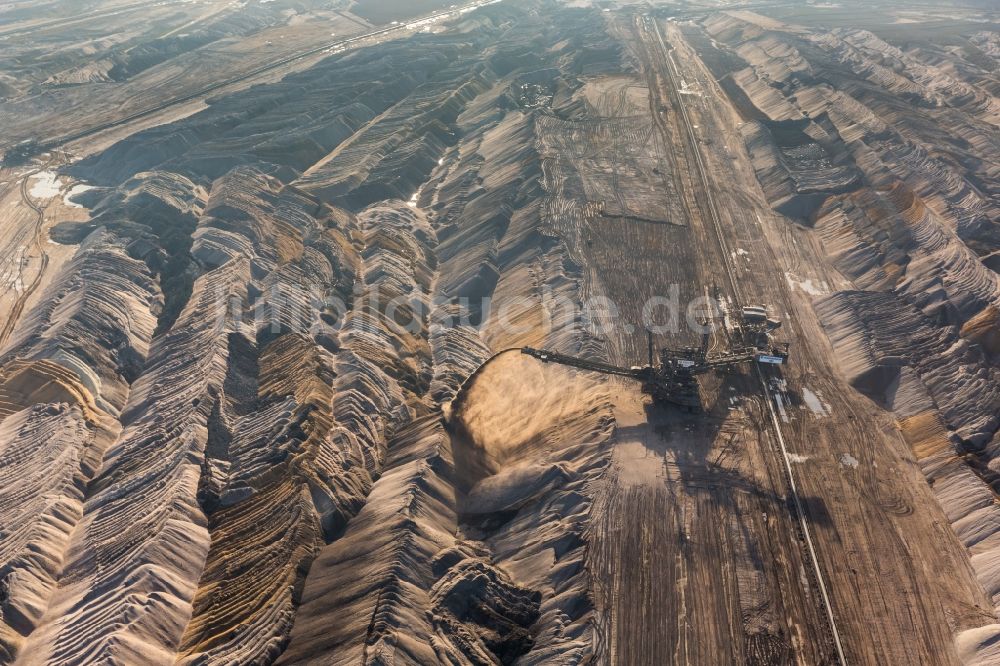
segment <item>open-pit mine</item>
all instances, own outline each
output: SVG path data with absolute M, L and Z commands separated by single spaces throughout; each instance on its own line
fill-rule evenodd
M 1000 665 L 1000 9 L 993 1 L 633 2 L 614 0 L 186 0 L 7 0 L 0 16 L 0 665 L 697 665 Z

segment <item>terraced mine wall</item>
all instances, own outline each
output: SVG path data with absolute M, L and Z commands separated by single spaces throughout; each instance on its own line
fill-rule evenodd
M 952 527 L 968 549 L 981 584 L 1000 609 L 1000 581 L 997 577 L 996 496 L 998 489 L 996 437 L 1000 422 L 997 332 L 1000 284 L 994 255 L 1000 230 L 1000 194 L 996 186 L 1000 163 L 1000 107 L 995 84 L 997 34 L 984 31 L 970 37 L 988 56 L 976 59 L 929 45 L 903 51 L 864 29 L 819 30 L 722 12 L 703 21 L 703 49 L 727 54 L 709 56 L 744 116 L 743 136 L 763 190 L 775 209 L 815 229 L 830 260 L 853 287 L 815 298 L 814 305 L 852 386 L 896 415 L 899 429 L 910 444 Z M 971 660 L 981 648 L 987 651 L 996 627 L 959 638 Z M 740 68 L 719 68 L 737 57 Z M 787 136 L 792 122 L 796 139 Z
M 313 69 L 219 100 L 188 119 L 146 130 L 70 167 L 73 176 L 97 186 L 82 196 L 92 220 L 56 228 L 52 238 L 79 248 L 0 352 L 0 526 L 0 662 L 32 664 L 129 663 L 544 663 L 585 660 L 592 650 L 593 617 L 584 562 L 591 483 L 608 463 L 612 423 L 607 396 L 593 386 L 578 386 L 582 399 L 562 412 L 527 411 L 516 393 L 527 375 L 540 396 L 581 380 L 513 357 L 477 378 L 447 429 L 442 411 L 471 372 L 499 349 L 533 343 L 573 352 L 606 353 L 604 342 L 581 330 L 572 311 L 537 338 L 543 298 L 556 294 L 577 309 L 585 276 L 571 256 L 574 228 L 562 216 L 545 163 L 546 122 L 577 117 L 586 110 L 577 94 L 588 75 L 622 68 L 622 56 L 598 12 L 526 6 L 494 6 L 465 15 L 451 30 L 333 56 Z M 491 298 L 524 304 L 502 315 L 487 305 Z M 503 317 L 525 324 L 528 333 L 512 334 Z
M 1000 606 L 996 537 L 998 376 L 996 89 L 985 66 L 1000 57 L 997 34 L 977 27 L 966 50 L 894 46 L 864 30 L 816 31 L 741 11 L 683 24 L 541 0 L 517 0 L 467 12 L 445 29 L 331 56 L 305 72 L 210 101 L 200 113 L 135 134 L 63 170 L 94 188 L 76 196 L 90 220 L 58 225 L 49 237 L 73 250 L 0 349 L 0 663 L 37 664 L 542 664 L 755 661 L 833 661 L 835 620 L 851 657 L 988 659 L 998 631 L 984 590 Z M 528 345 L 627 366 L 646 358 L 642 328 L 606 330 L 585 302 L 612 297 L 624 322 L 639 324 L 645 300 L 672 294 L 686 304 L 726 278 L 732 258 L 740 288 L 805 317 L 784 316 L 801 356 L 764 388 L 750 372 L 703 378 L 706 413 L 696 416 L 651 407 L 636 386 L 540 363 L 515 351 Z M 821 290 L 783 271 L 786 255 L 768 234 L 778 221 L 781 241 L 811 238 L 836 279 Z M 690 37 L 716 75 L 703 79 L 680 34 Z M 672 348 L 698 342 L 683 326 L 660 336 Z M 768 415 L 796 450 L 780 459 Z M 945 512 L 941 518 L 919 473 L 902 476 L 914 458 Z M 794 512 L 789 479 L 811 493 Z M 713 77 L 733 104 L 709 104 Z M 818 588 L 825 573 L 834 608 L 824 609 Z M 819 320 L 837 356 L 827 369 Z M 743 117 L 733 145 L 727 131 L 732 112 Z M 805 526 L 821 551 L 809 566 Z M 914 526 L 934 533 L 911 539 L 897 531 Z M 954 564 L 955 587 L 934 579 Z M 970 554 L 977 582 L 946 522 Z M 122 67 L 145 67 L 142 51 Z

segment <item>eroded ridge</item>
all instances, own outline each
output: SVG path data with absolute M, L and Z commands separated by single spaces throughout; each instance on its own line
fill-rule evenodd
M 147 15 L 165 33 L 143 49 L 145 26 L 110 42 L 39 58 L 37 71 L 8 78 L 0 56 L 0 116 L 19 138 L 30 124 L 23 114 L 48 102 L 65 111 L 66 133 L 99 127 L 58 150 L 22 143 L 0 175 L 0 227 L 18 231 L 4 242 L 0 306 L 11 312 L 0 351 L 0 662 L 23 664 L 165 664 L 992 663 L 998 627 L 996 431 L 1000 428 L 998 279 L 1000 39 L 990 14 L 962 10 L 941 40 L 900 37 L 917 10 L 866 10 L 867 28 L 835 7 L 655 7 L 549 0 L 506 0 L 400 23 L 382 33 L 346 6 L 276 0 L 237 8 L 226 2 L 167 10 L 128 4 L 90 9 L 79 21 Z M 742 344 L 741 318 L 762 310 L 789 352 L 777 368 L 743 361 L 698 376 L 686 412 L 642 392 L 648 337 L 666 350 L 702 345 L 703 358 Z M 35 35 L 55 43 L 73 20 L 19 20 L 1 30 L 22 59 Z M 281 65 L 200 94 L 211 72 L 187 66 L 214 53 L 238 78 L 269 61 Z M 627 370 L 614 376 L 554 365 L 525 347 Z M 152 104 L 193 89 L 193 96 L 131 121 L 142 89 L 158 81 Z M 335 33 L 376 35 L 325 47 Z M 686 309 L 703 298 L 718 311 Z M 107 83 L 106 109 L 94 95 Z

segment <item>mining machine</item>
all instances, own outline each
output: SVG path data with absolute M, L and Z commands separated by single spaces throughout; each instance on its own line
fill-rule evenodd
M 702 406 L 696 376 L 715 370 L 728 371 L 740 364 L 751 362 L 776 365 L 783 364 L 788 357 L 788 345 L 774 346 L 770 344 L 769 331 L 774 330 L 773 321 L 764 316 L 763 322 L 759 321 L 759 308 L 754 307 L 751 312 L 746 313 L 750 320 L 741 319 L 741 335 L 753 343 L 726 351 L 713 353 L 709 352 L 709 333 L 703 334 L 700 347 L 660 348 L 658 359 L 654 358 L 653 335 L 647 331 L 648 343 L 648 363 L 643 366 L 623 367 L 546 350 L 524 347 L 521 352 L 547 363 L 555 363 L 609 375 L 627 377 L 642 382 L 642 390 L 658 402 L 677 405 L 692 412 L 700 411 Z

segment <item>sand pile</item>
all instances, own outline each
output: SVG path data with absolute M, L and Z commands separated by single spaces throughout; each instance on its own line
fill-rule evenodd
M 521 464 L 535 462 L 553 452 L 553 444 L 563 441 L 551 433 L 577 416 L 595 411 L 601 405 L 595 398 L 598 384 L 584 374 L 560 366 L 546 365 L 515 350 L 498 355 L 481 371 L 459 400 L 451 419 L 462 427 L 468 436 L 469 451 L 455 454 L 470 458 L 455 461 L 459 474 L 468 469 L 471 482 Z
M 458 513 L 467 525 L 466 532 L 482 541 L 498 566 L 509 573 L 516 584 L 541 592 L 540 616 L 534 627 L 535 645 L 520 663 L 543 663 L 557 653 L 564 658 L 590 653 L 592 628 L 587 575 L 579 568 L 585 553 L 584 533 L 592 501 L 589 484 L 602 473 L 610 459 L 611 409 L 602 386 L 584 374 L 558 366 L 549 366 L 515 352 L 503 353 L 488 363 L 456 399 L 451 426 L 457 488 L 468 490 L 458 498 Z

